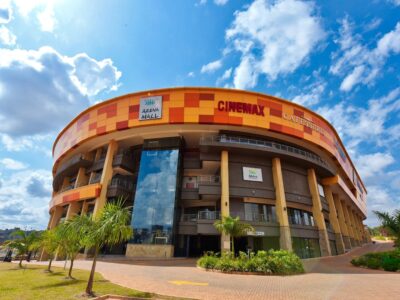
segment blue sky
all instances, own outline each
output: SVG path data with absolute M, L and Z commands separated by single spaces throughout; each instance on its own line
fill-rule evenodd
M 298 1 L 292 0 L 270 1 L 211 0 L 141 1 L 0 1 L 0 228 L 18 226 L 22 227 L 45 228 L 48 221 L 48 205 L 51 195 L 51 147 L 57 132 L 78 113 L 92 104 L 118 95 L 146 89 L 176 86 L 215 86 L 254 90 L 294 101 L 316 111 L 332 122 L 342 138 L 368 189 L 369 226 L 378 224 L 371 210 L 391 210 L 400 207 L 400 121 L 400 4 L 400 0 L 348 1 Z

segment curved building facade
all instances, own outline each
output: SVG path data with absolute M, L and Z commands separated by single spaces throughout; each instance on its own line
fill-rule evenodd
M 53 195 L 50 205 L 49 229 L 79 213 L 98 214 L 107 201 L 113 201 L 120 196 L 126 197 L 126 205 L 132 207 L 132 226 L 135 232 L 131 241 L 112 251 L 132 256 L 196 256 L 207 250 L 218 251 L 230 248 L 228 236 L 220 236 L 213 226 L 216 219 L 229 215 L 237 216 L 254 226 L 255 232 L 236 241 L 237 248 L 242 251 L 278 248 L 292 250 L 303 258 L 339 254 L 368 240 L 363 223 L 366 216 L 366 190 L 360 177 L 334 128 L 319 115 L 294 103 L 263 94 L 237 90 L 210 88 L 170 88 L 129 94 L 100 103 L 82 112 L 59 134 L 54 144 Z

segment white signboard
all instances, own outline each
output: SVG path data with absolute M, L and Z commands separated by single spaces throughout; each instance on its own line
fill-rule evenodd
M 253 232 L 247 232 L 247 235 L 252 236 L 263 236 L 266 234 L 262 231 L 255 231 Z
M 244 167 L 243 168 L 243 179 L 249 181 L 253 181 L 262 182 L 263 180 L 262 175 L 262 171 L 260 168 Z
M 140 100 L 139 115 L 139 120 L 145 120 L 160 119 L 162 116 L 162 96 L 153 96 L 151 97 L 141 98 Z

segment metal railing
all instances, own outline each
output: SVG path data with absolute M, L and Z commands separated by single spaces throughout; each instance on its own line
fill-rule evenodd
M 120 188 L 124 189 L 128 191 L 133 191 L 135 185 L 132 178 L 124 178 L 119 177 L 115 178 L 112 178 L 110 182 L 109 187 L 113 187 Z
M 203 183 L 204 184 L 220 184 L 220 176 L 216 175 L 199 175 L 197 178 L 199 184 Z
M 201 143 L 213 142 L 222 143 L 227 143 L 254 146 L 262 148 L 274 149 L 282 151 L 288 152 L 299 155 L 314 161 L 325 166 L 329 168 L 326 162 L 317 155 L 311 152 L 291 146 L 279 143 L 272 141 L 263 140 L 251 138 L 230 136 L 226 135 L 213 135 L 209 136 L 202 136 L 200 140 Z
M 187 214 L 183 214 L 181 218 L 181 221 L 191 222 L 195 222 L 198 220 L 216 220 L 220 218 L 220 212 L 218 211 L 198 211 L 197 213 Z
M 237 217 L 237 215 L 240 219 L 240 220 L 252 222 L 269 223 L 277 223 L 276 217 L 272 215 L 268 214 L 251 213 L 239 212 L 231 212 L 231 216 L 233 217 Z
M 94 174 L 91 178 L 89 182 L 89 184 L 92 184 L 100 182 L 102 173 L 98 173 Z

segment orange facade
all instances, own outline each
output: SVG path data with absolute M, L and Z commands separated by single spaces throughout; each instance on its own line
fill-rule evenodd
M 53 148 L 53 154 L 56 166 L 60 159 L 70 151 L 89 139 L 116 131 L 155 125 L 172 124 L 203 124 L 245 126 L 269 131 L 287 135 L 310 142 L 328 151 L 335 159 L 357 191 L 357 200 L 365 205 L 366 190 L 334 128 L 322 117 L 307 109 L 294 103 L 263 94 L 237 90 L 210 88 L 170 88 L 129 94 L 100 103 L 86 110 L 79 115 L 59 134 Z M 162 118 L 153 120 L 139 120 L 139 100 L 150 96 L 162 96 Z

